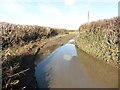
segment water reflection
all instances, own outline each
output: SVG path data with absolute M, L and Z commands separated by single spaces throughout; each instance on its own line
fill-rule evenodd
M 57 81 L 57 80 L 54 79 L 58 78 L 58 82 L 57 84 L 58 84 L 60 79 L 62 79 L 62 77 L 65 77 L 69 76 L 67 74 L 67 76 L 62 73 L 68 72 L 69 75 L 69 72 L 67 71 L 70 71 L 68 67 L 71 67 L 70 63 L 67 62 L 70 61 L 71 61 L 71 64 L 73 63 L 72 60 L 75 60 L 76 57 L 78 65 L 79 63 L 79 59 L 77 59 L 77 55 L 76 49 L 74 44 L 74 40 L 71 40 L 71 41 L 57 49 L 48 57 L 41 62 L 36 66 L 36 71 L 35 73 L 38 84 L 39 87 L 42 88 L 47 88 L 53 86 L 51 87 L 55 86 L 56 83 L 53 83 Z M 61 76 L 59 75 L 63 74 L 61 78 Z M 64 70 L 65 69 L 67 70 Z
M 106 63 L 101 60 L 99 60 L 92 56 L 88 54 L 82 50 L 78 48 L 77 47 L 77 52 L 79 57 L 81 58 L 80 63 L 80 65 L 82 69 L 83 70 L 87 73 L 94 83 L 98 84 L 100 86 L 98 87 L 109 88 L 118 88 L 118 69 L 113 67 Z
M 41 88 L 48 88 L 49 84 L 48 86 L 49 83 L 52 79 L 49 78 L 51 74 L 49 73 L 52 73 L 52 68 L 48 66 L 49 63 L 51 59 L 57 51 L 58 49 L 55 51 L 48 57 L 39 63 L 35 69 L 36 73 L 35 71 L 36 80 L 37 78 L 38 87 Z
M 55 50 L 53 53 L 38 64 L 35 69 L 35 73 L 39 88 L 108 88 L 117 87 L 117 82 L 118 78 L 117 75 L 117 70 L 102 62 L 101 62 L 95 58 L 94 58 L 82 51 L 77 49 L 76 51 L 76 49 L 74 40 L 70 40 L 68 43 Z M 111 82 L 111 80 L 113 81 L 115 82 Z

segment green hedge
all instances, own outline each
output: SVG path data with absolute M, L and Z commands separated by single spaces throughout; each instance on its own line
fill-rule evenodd
M 120 26 L 119 27 L 120 23 L 120 18 L 116 17 L 115 18 L 109 19 L 100 20 L 95 22 L 87 23 L 80 26 L 79 30 L 80 34 L 77 41 L 79 46 L 80 46 L 80 48 L 89 53 L 90 54 L 91 54 L 97 57 L 109 62 L 111 60 L 116 63 L 120 61 L 118 60 L 119 54 L 119 50 L 118 46 L 120 45 L 119 39 L 120 35 L 120 28 L 119 30 Z

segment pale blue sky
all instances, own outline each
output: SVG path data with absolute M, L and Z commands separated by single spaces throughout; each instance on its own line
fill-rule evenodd
M 90 15 L 90 21 L 92 21 L 100 19 L 111 18 L 117 16 L 118 16 L 118 1 L 120 0 L 0 0 L 0 22 L 7 22 L 19 24 L 23 24 L 38 25 L 53 27 L 59 28 L 74 29 L 78 29 L 81 24 L 87 22 L 87 15 L 89 9 Z

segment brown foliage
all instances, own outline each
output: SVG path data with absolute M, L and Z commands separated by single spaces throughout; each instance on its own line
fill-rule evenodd
M 34 25 L 35 26 L 31 25 L 21 25 L 13 24 L 2 22 L 0 24 L 1 25 L 2 35 L 2 42 L 3 40 L 2 47 L 4 48 L 12 46 L 15 44 L 19 44 L 22 45 L 27 43 L 31 41 L 35 41 L 47 38 L 60 34 L 64 34 L 69 31 L 66 30 L 64 29 L 53 28 L 40 26 Z
M 80 26 L 79 31 L 83 31 L 84 30 L 90 32 L 94 32 L 106 30 L 112 30 L 116 32 L 119 32 L 120 22 L 120 17 L 113 17 L 115 18 L 101 20 L 96 21 L 84 24 Z

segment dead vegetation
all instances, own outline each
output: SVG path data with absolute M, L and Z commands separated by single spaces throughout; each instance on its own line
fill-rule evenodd
M 2 89 L 5 90 L 16 90 L 30 88 L 37 88 L 37 84 L 35 78 L 34 73 L 35 69 L 34 71 L 35 64 L 34 63 L 37 55 L 42 47 L 46 44 L 45 39 L 47 39 L 57 35 L 64 34 L 68 34 L 68 31 L 64 29 L 51 28 L 49 27 L 27 25 L 19 25 L 2 22 L 0 23 L 0 27 L 2 34 L 1 32 L 2 44 Z
M 2 45 L 3 48 L 10 47 L 17 44 L 17 45 L 21 45 L 21 46 L 28 43 L 32 41 L 32 42 L 39 41 L 39 40 L 48 38 L 59 34 L 63 34 L 68 33 L 68 31 L 64 29 L 53 28 L 40 26 L 35 25 L 37 26 L 27 25 L 19 25 L 7 23 L 2 22 L 1 24 L 0 22 L 2 33 L 2 42 L 3 40 Z

